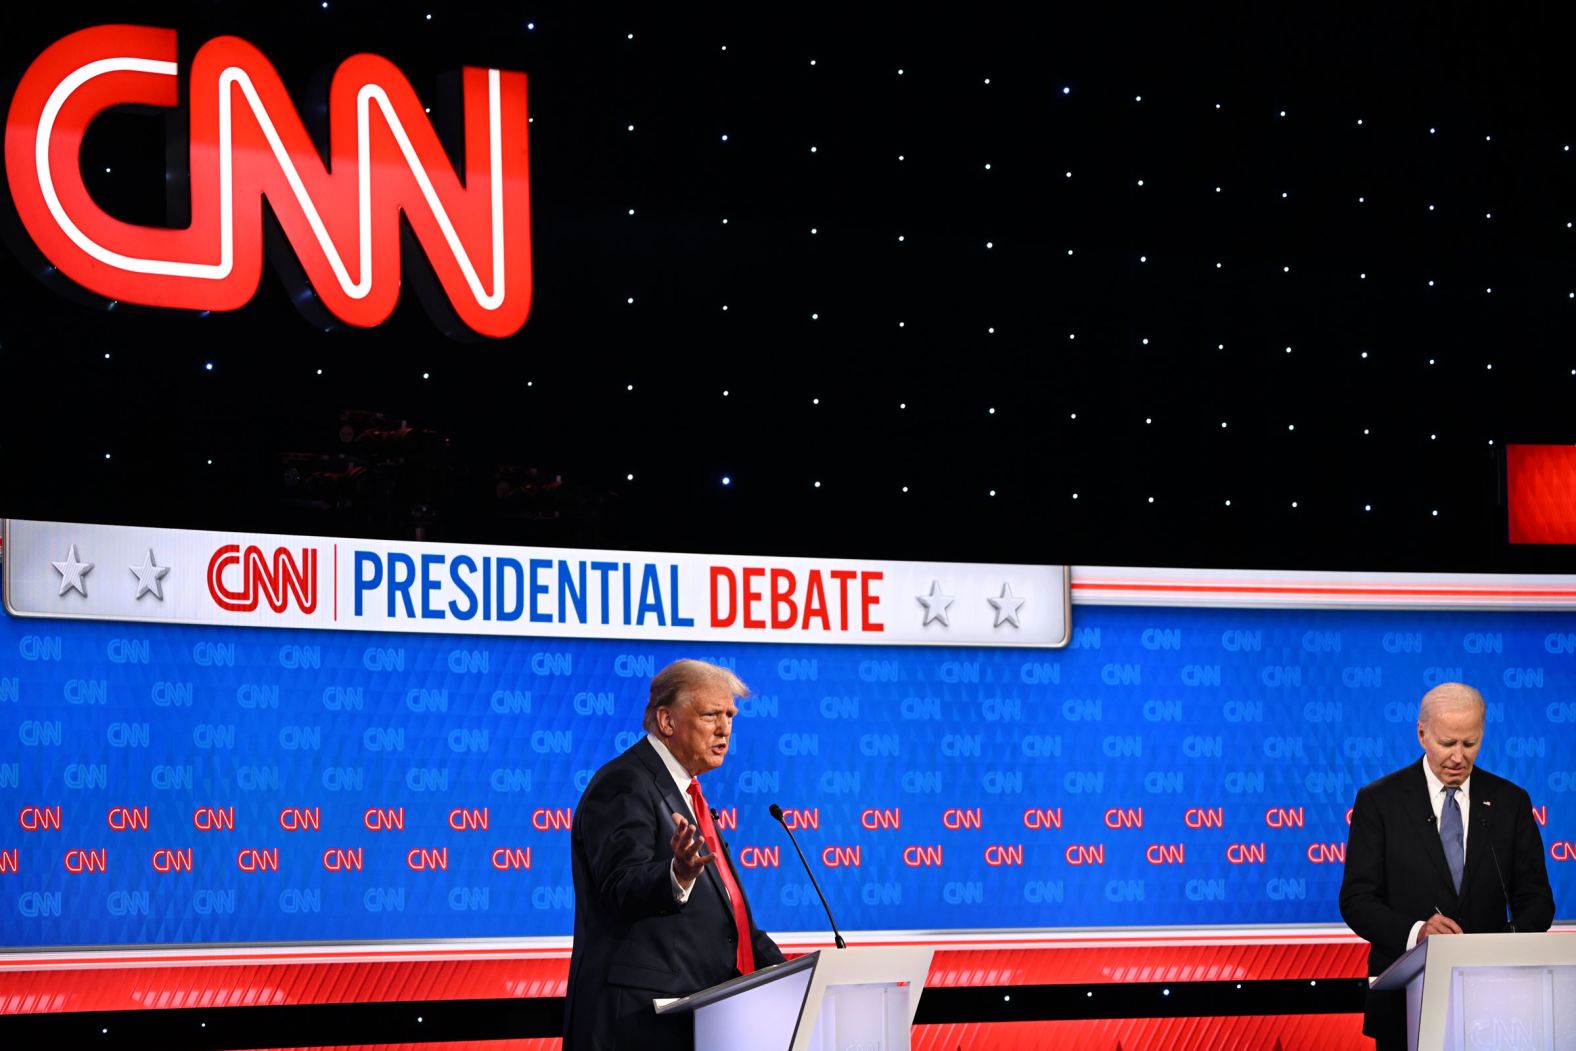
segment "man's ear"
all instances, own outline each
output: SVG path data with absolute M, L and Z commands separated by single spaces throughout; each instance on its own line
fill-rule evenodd
M 665 738 L 673 734 L 673 717 L 670 709 L 666 707 L 658 707 L 655 713 L 658 736 Z

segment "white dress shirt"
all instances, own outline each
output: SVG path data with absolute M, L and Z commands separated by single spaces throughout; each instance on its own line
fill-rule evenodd
M 1424 775 L 1429 789 L 1431 807 L 1434 815 L 1434 829 L 1437 836 L 1446 796 L 1446 787 L 1435 773 L 1425 757 L 1423 764 Z M 1470 776 L 1457 789 L 1456 800 L 1462 814 L 1462 839 L 1463 861 L 1466 857 L 1466 848 L 1470 825 Z M 1406 946 L 1408 950 L 1416 946 L 1421 929 L 1425 921 L 1419 921 L 1413 925 Z
M 673 779 L 691 822 L 695 824 L 698 836 L 698 823 L 691 807 L 688 790 L 693 778 L 670 752 L 665 743 L 648 732 L 646 738 L 661 759 L 668 772 Z M 686 903 L 694 884 L 694 879 L 687 885 L 680 881 L 670 862 L 670 876 L 675 901 L 680 904 Z

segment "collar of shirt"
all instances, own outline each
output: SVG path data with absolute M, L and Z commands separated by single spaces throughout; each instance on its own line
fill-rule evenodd
M 690 816 L 693 821 L 695 817 L 688 794 L 688 789 L 693 778 L 670 752 L 665 743 L 648 732 L 646 738 L 663 762 L 687 808 L 691 811 Z
M 1445 797 L 1445 787 L 1432 769 L 1425 756 L 1423 760 L 1423 770 L 1429 790 L 1432 809 L 1437 821 L 1442 814 Z M 1469 831 L 1470 823 L 1467 819 L 1470 815 L 1470 789 L 1471 775 L 1458 788 L 1456 798 L 1463 817 L 1463 847 Z

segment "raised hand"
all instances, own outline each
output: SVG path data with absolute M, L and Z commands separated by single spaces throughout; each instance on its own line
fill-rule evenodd
M 713 862 L 715 856 L 707 852 L 704 840 L 690 820 L 679 813 L 673 813 L 675 828 L 670 844 L 674 858 L 673 867 L 674 875 L 686 888 L 692 884 L 707 863 Z

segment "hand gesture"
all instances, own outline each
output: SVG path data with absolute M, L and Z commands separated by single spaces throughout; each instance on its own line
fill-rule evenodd
M 674 876 L 687 888 L 692 885 L 706 864 L 714 860 L 714 855 L 707 853 L 704 840 L 690 820 L 679 813 L 673 813 L 675 828 L 670 843 L 674 858 L 673 865 Z

